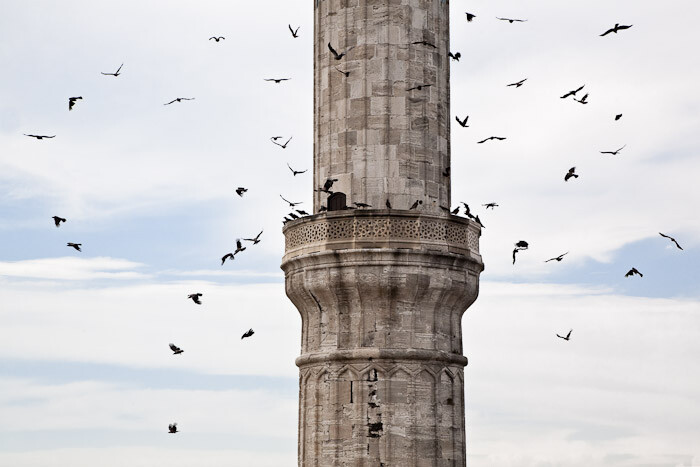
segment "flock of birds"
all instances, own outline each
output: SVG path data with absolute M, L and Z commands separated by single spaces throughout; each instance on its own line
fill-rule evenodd
M 246 250 L 241 241 L 251 242 L 253 246 L 259 244 L 262 230 L 253 238 L 236 239 L 236 249 L 221 256 L 221 267 L 228 261 L 233 261 L 236 255 Z M 285 223 L 311 214 L 301 209 L 295 209 L 301 202 L 292 202 L 280 194 L 280 198 L 293 210 L 283 218 Z M 462 201 L 462 205 L 452 210 L 442 205 L 442 209 L 457 216 L 463 206 L 464 215 L 484 227 L 478 215 L 473 215 L 468 204 Z M 561 99 L 572 97 L 574 101 L 584 105 L 588 104 L 588 92 L 579 99 L 576 95 L 583 90 L 585 84 L 562 95 Z M 521 240 L 516 242 L 512 254 L 513 265 L 516 261 L 516 255 L 530 247 L 527 241 Z M 327 47 L 335 60 L 339 62 L 354 48 L 352 47 L 339 53 L 329 42 Z M 270 141 L 283 149 L 287 148 L 292 139 L 281 136 L 271 136 Z M 317 191 L 332 195 L 333 184 L 337 179 L 329 178 Z M 604 36 L 631 28 L 633 26 L 616 24 L 599 36 Z M 198 305 L 202 304 L 202 292 L 188 294 L 187 299 Z M 421 83 L 407 88 L 407 91 L 421 91 L 432 86 L 432 83 Z M 575 167 L 571 167 L 564 176 L 564 181 L 579 177 Z M 490 136 L 477 142 L 477 144 L 483 144 L 489 141 L 503 141 L 507 137 L 499 136 Z M 168 105 L 196 99 L 193 97 L 176 97 L 163 105 Z M 68 110 L 72 111 L 78 100 L 83 100 L 82 96 L 68 98 Z M 463 128 L 468 128 L 469 115 L 461 119 L 455 115 L 456 122 Z M 183 354 L 184 350 L 173 343 L 168 343 L 173 355 Z M 354 201 L 348 209 L 372 208 L 368 204 Z M 38 140 L 55 138 L 55 135 L 24 134 Z M 113 73 L 101 72 L 103 76 L 120 77 L 123 63 Z M 511 24 L 527 22 L 523 19 L 496 17 Z M 53 216 L 54 226 L 59 227 L 68 219 L 58 216 Z M 265 78 L 265 81 L 279 84 L 292 78 Z M 633 266 L 624 276 L 629 277 L 636 275 L 644 275 Z M 527 78 L 506 85 L 510 87 L 519 88 L 525 84 Z M 81 243 L 68 242 L 67 246 L 81 253 Z M 289 169 L 294 177 L 307 172 L 309 170 L 295 170 L 287 163 Z M 450 59 L 458 62 L 462 56 L 459 52 L 449 52 Z M 551 258 L 544 262 L 556 261 L 560 263 L 569 252 Z M 242 198 L 249 189 L 243 187 L 237 187 L 235 193 Z M 293 39 L 299 38 L 299 29 L 288 26 Z M 623 146 L 615 151 L 599 151 L 603 154 L 617 155 L 627 146 Z M 683 249 L 673 237 L 660 233 L 662 237 L 669 239 L 679 249 Z M 177 423 L 170 423 L 168 429 L 170 433 L 178 433 Z M 417 200 L 407 209 L 414 210 L 423 204 L 423 200 Z M 438 47 L 424 40 L 412 43 L 434 48 Z M 241 339 L 252 337 L 255 331 L 251 328 L 242 335 Z M 482 204 L 487 209 L 494 209 L 500 205 L 494 202 Z M 569 341 L 573 330 L 564 335 L 557 334 L 558 338 Z M 208 39 L 218 43 L 226 38 L 222 36 L 213 36 Z M 466 13 L 467 22 L 471 22 L 477 16 L 471 13 Z M 351 73 L 336 66 L 337 71 L 348 77 Z M 450 166 L 442 174 L 447 177 L 451 176 Z M 385 203 L 386 209 L 393 209 L 388 198 Z M 321 206 L 319 212 L 327 211 L 327 206 Z M 616 114 L 615 121 L 619 120 L 623 114 Z

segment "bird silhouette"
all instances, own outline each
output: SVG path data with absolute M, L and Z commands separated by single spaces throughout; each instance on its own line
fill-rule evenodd
M 392 206 L 388 198 L 385 203 L 386 208 L 390 210 L 392 209 Z
M 36 138 L 37 140 L 41 140 L 45 138 L 50 139 L 50 138 L 54 138 L 56 135 L 49 136 L 43 135 L 25 134 L 24 135 L 26 136 Z
M 251 239 L 245 238 L 242 240 L 254 242 L 253 243 L 254 245 L 260 242 L 260 237 L 263 232 L 263 230 L 261 230 L 261 232 L 255 237 Z
M 417 208 L 419 205 L 423 203 L 423 201 L 421 200 L 416 200 L 409 209 L 409 210 L 413 210 Z
M 606 154 L 617 155 L 620 151 L 626 147 L 626 145 L 624 145 L 624 146 L 614 151 L 600 151 L 601 154 Z
M 122 69 L 123 65 L 122 63 L 115 73 L 107 73 L 101 72 L 101 74 L 106 75 L 114 76 L 116 77 L 120 75 L 120 70 Z
M 339 54 L 332 46 L 330 42 L 328 44 L 328 48 L 332 54 L 336 61 L 337 60 L 341 60 L 348 52 L 354 48 L 354 46 L 349 48 L 345 51 Z
M 308 216 L 309 214 L 309 213 L 303 210 L 296 209 L 298 210 L 295 210 L 299 215 L 304 216 Z
M 178 423 L 171 423 L 173 424 L 169 424 L 168 429 L 170 434 L 178 433 L 177 424 Z
M 291 208 L 293 208 L 297 205 L 304 203 L 302 202 L 291 202 L 286 199 L 280 194 L 280 198 L 286 202 L 287 203 L 288 203 Z
M 425 88 L 432 86 L 432 84 L 421 84 L 407 89 L 407 91 L 417 90 L 421 91 L 424 87 Z
M 481 144 L 491 140 L 500 140 L 498 141 L 504 140 L 507 138 L 505 137 L 492 136 L 477 142 L 477 144 Z
M 332 188 L 333 184 L 333 183 L 338 181 L 338 179 L 334 179 L 328 178 L 325 182 L 323 187 L 319 189 L 319 191 L 331 194 L 330 188 Z
M 615 117 L 615 121 L 617 121 L 621 119 L 623 115 L 624 114 L 617 114 Z
M 67 246 L 71 247 L 80 252 L 82 251 L 80 247 L 83 245 L 80 243 L 75 243 L 69 242 L 68 241 Z
M 186 101 L 191 100 L 195 100 L 195 98 L 188 98 L 178 97 L 169 102 L 164 104 L 164 105 L 168 105 L 172 104 L 176 102 L 181 102 L 184 100 Z
M 589 93 L 585 94 L 584 95 L 580 100 L 578 100 L 574 98 L 573 100 L 582 104 L 588 104 L 587 97 L 588 99 Z
M 465 12 L 466 16 L 468 22 L 472 22 L 472 21 L 476 16 L 476 15 L 469 13 Z
M 236 239 L 236 249 L 233 254 L 235 255 L 242 251 L 246 250 L 246 247 L 243 247 L 240 239 Z
M 307 170 L 299 171 L 292 169 L 288 162 L 287 164 L 288 166 L 288 167 L 293 174 L 293 176 L 295 176 L 299 174 L 302 174 L 308 171 L 308 168 Z
M 238 187 L 235 191 L 240 197 L 244 196 L 242 195 L 248 191 L 248 189 L 243 187 L 242 187 Z
M 430 43 L 425 40 L 421 40 L 423 41 L 416 41 L 411 43 L 414 45 L 424 45 L 429 47 L 436 48 L 436 47 L 434 44 Z
M 459 211 L 460 207 L 458 206 L 453 210 L 452 209 L 451 214 L 456 215 L 460 212 Z
M 335 67 L 336 70 L 344 75 L 346 78 L 349 77 L 350 73 L 349 71 L 343 71 L 341 70 L 337 67 Z
M 235 259 L 235 255 L 233 253 L 229 252 L 221 258 L 221 265 L 223 266 L 226 260 L 228 259 L 233 260 Z
M 525 22 L 528 20 L 519 19 L 505 18 L 497 17 L 498 20 L 507 21 L 511 24 L 515 22 Z
M 71 111 L 75 104 L 77 100 L 81 100 L 83 99 L 82 96 L 77 96 L 79 97 L 69 97 L 69 102 L 68 100 L 69 107 L 69 111 Z
M 291 80 L 291 78 L 271 78 L 267 79 L 264 79 L 264 81 L 272 81 L 276 83 L 277 84 L 281 83 L 283 81 Z
M 463 119 L 465 120 L 460 120 L 458 116 L 455 116 L 456 120 L 459 124 L 461 127 L 468 128 L 467 122 L 469 118 L 469 116 L 467 116 Z
M 300 28 L 301 27 L 298 27 L 295 29 L 292 28 L 291 24 L 289 24 L 288 27 L 293 37 L 294 38 L 298 38 L 298 32 Z
M 55 225 L 57 228 L 59 227 L 61 222 L 65 223 L 66 221 L 66 219 L 58 216 L 52 216 L 52 218 L 54 221 Z
M 204 294 L 200 293 L 195 293 L 187 295 L 187 298 L 192 300 L 195 304 L 201 305 L 202 303 L 200 299 L 200 297 Z
M 613 33 L 617 34 L 618 31 L 628 29 L 632 27 L 634 25 L 621 25 L 617 22 L 614 27 L 609 29 L 599 36 L 602 37 L 608 35 L 608 34 Z
M 481 205 L 483 206 L 487 209 L 491 208 L 493 210 L 494 208 L 499 206 L 497 203 L 493 202 L 489 203 L 483 204 Z
M 450 52 L 449 51 L 448 56 L 451 58 L 456 61 L 459 61 L 461 57 L 461 53 L 459 52 L 454 53 Z
M 568 252 L 565 253 L 560 255 L 556 257 L 546 260 L 545 262 L 555 261 L 560 262 L 564 259 L 563 258 Z
M 172 351 L 173 351 L 173 355 L 177 355 L 183 353 L 184 351 L 180 348 L 175 345 L 176 344 L 170 343 L 169 346 Z
M 562 336 L 557 333 L 556 336 L 564 340 L 568 341 L 570 340 L 571 332 L 572 334 L 572 329 L 571 329 L 566 336 Z
M 471 213 L 470 208 L 468 204 L 464 202 L 460 202 L 463 204 L 465 212 L 465 216 L 470 217 L 468 218 L 473 218 L 472 214 Z
M 514 86 L 517 88 L 523 85 L 523 83 L 528 79 L 526 78 L 514 83 L 512 83 L 507 85 L 507 87 Z
M 512 254 L 513 264 L 515 264 L 516 260 L 516 253 L 520 251 L 520 249 L 516 248 L 514 248 Z
M 442 175 L 445 177 L 449 177 L 451 174 L 451 167 L 448 166 L 443 170 Z
M 571 167 L 565 175 L 564 180 L 567 181 L 571 178 L 578 178 L 579 176 L 579 175 L 575 173 L 575 171 L 576 167 Z
M 522 240 L 515 243 L 516 248 L 523 249 L 528 249 L 529 247 L 529 243 L 526 241 L 522 241 Z
M 217 36 L 213 36 L 208 39 L 210 40 L 214 39 L 217 43 L 221 40 L 225 40 L 225 37 L 221 36 L 215 37 Z
M 683 249 L 673 237 L 669 236 L 659 232 L 659 233 L 661 236 L 670 240 L 675 244 L 678 249 L 683 250 Z
M 300 216 L 293 212 L 289 212 L 291 213 L 286 214 L 293 219 L 291 220 L 295 220 L 300 218 Z
M 251 337 L 254 333 L 253 329 L 251 328 L 242 335 L 241 340 L 245 338 Z
M 634 275 L 636 274 L 640 276 L 641 277 L 643 277 L 643 274 L 633 267 L 625 274 L 625 277 L 629 277 Z
M 286 148 L 288 144 L 291 140 L 293 137 L 289 136 L 291 137 L 283 144 L 277 143 L 275 138 L 272 139 L 273 144 L 277 145 L 284 149 L 286 149 Z
M 574 96 L 586 86 L 584 85 L 583 85 L 578 88 L 574 90 L 568 92 L 564 95 L 560 97 L 563 99 L 564 99 L 570 96 Z

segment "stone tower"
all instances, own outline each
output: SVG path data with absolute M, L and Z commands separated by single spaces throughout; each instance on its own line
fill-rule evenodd
M 449 214 L 450 201 L 449 4 L 444 0 L 312 0 L 315 16 L 314 78 L 314 215 L 290 222 L 284 228 L 286 293 L 300 312 L 302 323 L 301 355 L 295 360 L 300 369 L 299 432 L 298 464 L 303 467 L 360 466 L 373 467 L 466 466 L 463 370 L 468 361 L 462 354 L 461 317 L 478 295 L 479 273 L 484 269 L 478 246 L 480 227 L 472 221 Z M 338 193 L 331 198 L 321 189 L 328 179 L 335 179 L 330 191 Z M 343 209 L 356 201 L 373 207 Z M 343 57 L 337 60 L 328 48 L 328 43 Z

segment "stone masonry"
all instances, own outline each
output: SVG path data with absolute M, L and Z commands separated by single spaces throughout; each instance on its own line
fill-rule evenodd
M 323 212 L 290 222 L 284 227 L 285 253 L 283 260 L 287 295 L 299 311 L 302 321 L 301 355 L 295 360 L 300 369 L 298 466 L 307 467 L 462 467 L 466 465 L 464 404 L 464 384 L 461 318 L 478 294 L 479 273 L 484 269 L 479 250 L 480 227 L 470 220 L 451 215 L 439 208 L 450 204 L 450 176 L 442 174 L 449 165 L 449 123 L 448 3 L 444 0 L 313 0 L 315 12 L 315 49 L 314 188 L 322 186 L 327 178 L 338 178 L 332 189 L 346 194 L 348 200 L 369 203 L 375 208 Z M 314 192 L 315 212 L 326 203 L 326 193 Z M 328 41 L 340 53 L 347 51 L 345 58 L 336 61 L 327 48 Z M 416 199 L 424 202 L 416 210 L 407 210 Z M 418 84 L 433 84 L 421 90 L 406 91 Z M 383 209 L 387 198 L 394 209 Z M 422 40 L 436 46 L 413 44 Z M 351 72 L 349 78 L 334 69 Z

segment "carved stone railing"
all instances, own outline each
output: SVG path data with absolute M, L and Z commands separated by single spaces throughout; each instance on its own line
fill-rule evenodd
M 479 248 L 480 226 L 474 222 L 464 218 L 446 214 L 441 216 L 422 214 L 416 211 L 359 209 L 324 213 L 306 217 L 288 223 L 283 230 L 285 237 L 285 255 L 283 262 L 304 254 L 331 250 L 367 248 L 387 248 L 450 252 L 472 257 L 480 262 Z

